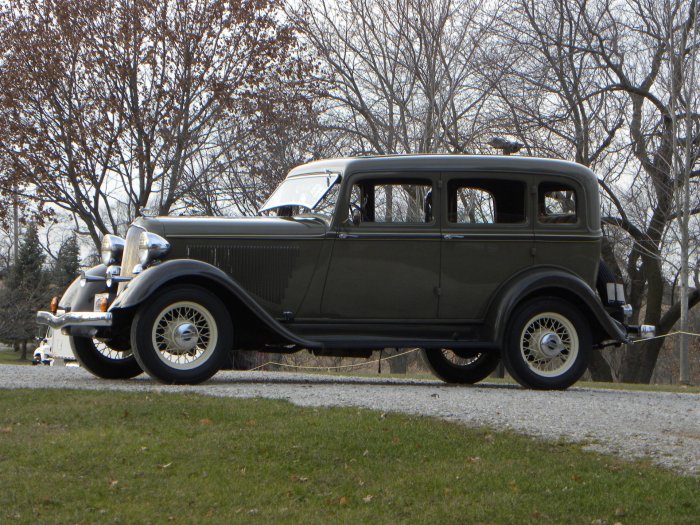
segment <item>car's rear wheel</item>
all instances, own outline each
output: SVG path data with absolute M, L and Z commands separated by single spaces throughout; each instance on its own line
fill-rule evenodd
M 137 313 L 132 325 L 131 336 L 132 346 L 137 361 L 150 376 L 162 382 L 196 384 L 209 379 L 223 366 L 227 353 L 232 348 L 233 334 L 230 317 L 225 306 L 217 296 L 207 290 L 196 286 L 181 286 L 166 289 L 154 299 L 143 305 Z
M 425 357 L 434 374 L 445 382 L 464 384 L 473 384 L 486 378 L 496 369 L 500 361 L 499 352 L 462 351 L 446 349 L 425 350 Z
M 565 389 L 577 381 L 587 368 L 592 349 L 592 339 L 588 320 L 574 305 L 560 298 L 548 297 L 534 299 L 518 307 L 511 318 L 505 340 L 503 355 L 504 364 L 510 375 L 523 386 L 536 389 Z
M 131 350 L 118 350 L 111 348 L 106 344 L 95 339 L 87 337 L 71 336 L 70 342 L 73 353 L 81 366 L 96 376 L 105 379 L 129 379 L 139 375 L 142 371 Z

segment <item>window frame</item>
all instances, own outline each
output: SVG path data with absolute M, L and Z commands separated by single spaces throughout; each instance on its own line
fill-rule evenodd
M 581 213 L 582 207 L 581 198 L 583 194 L 582 189 L 573 182 L 567 179 L 563 180 L 553 180 L 552 178 L 542 179 L 537 181 L 534 192 L 536 201 L 535 208 L 535 223 L 538 228 L 566 228 L 577 227 L 581 225 Z M 574 215 L 575 220 L 558 222 L 554 221 L 546 221 L 540 220 L 544 217 L 556 217 L 556 215 L 540 215 L 541 203 L 542 196 L 542 206 L 546 197 L 546 193 L 554 192 L 556 191 L 570 191 L 574 193 L 575 210 Z M 545 190 L 541 190 L 544 185 L 558 186 L 558 189 Z
M 443 172 L 441 206 L 444 211 L 441 218 L 443 230 L 448 231 L 462 230 L 475 231 L 480 230 L 492 232 L 501 231 L 531 233 L 532 227 L 532 207 L 530 190 L 532 181 L 532 175 L 515 172 L 509 172 L 480 170 L 471 172 L 462 171 L 458 172 Z M 514 182 L 522 185 L 523 194 L 524 220 L 520 222 L 467 223 L 453 222 L 449 220 L 450 196 L 450 184 L 457 184 L 457 188 L 469 186 L 469 181 L 488 180 L 490 179 L 507 182 Z M 490 191 L 480 188 L 484 191 L 487 191 L 493 195 Z M 496 203 L 494 194 L 494 205 Z
M 361 172 L 352 174 L 346 178 L 344 190 L 338 201 L 343 203 L 336 213 L 338 225 L 344 229 L 350 229 L 354 231 L 387 229 L 408 230 L 418 229 L 425 230 L 438 229 L 440 224 L 440 205 L 438 195 L 439 180 L 440 174 L 436 171 L 424 170 Z M 358 227 L 352 223 L 349 211 L 353 187 L 362 183 L 370 183 L 374 185 L 391 184 L 424 184 L 430 186 L 432 193 L 432 220 L 428 222 L 388 222 L 362 221 Z

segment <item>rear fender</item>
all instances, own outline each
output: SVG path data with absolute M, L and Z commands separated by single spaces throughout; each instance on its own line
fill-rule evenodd
M 491 337 L 502 348 L 510 319 L 515 309 L 523 302 L 534 297 L 553 296 L 568 300 L 581 309 L 583 314 L 590 320 L 595 343 L 607 340 L 622 342 L 627 341 L 626 331 L 623 325 L 611 318 L 605 310 L 596 293 L 588 284 L 579 277 L 558 268 L 548 267 L 541 267 L 519 274 L 504 285 L 489 308 L 485 325 L 493 328 Z

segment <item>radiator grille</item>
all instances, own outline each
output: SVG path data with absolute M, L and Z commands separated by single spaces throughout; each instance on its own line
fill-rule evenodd
M 127 233 L 125 246 L 122 257 L 121 270 L 121 275 L 127 277 L 134 277 L 133 270 L 134 266 L 139 263 L 138 249 L 140 236 L 145 229 L 138 226 L 131 226 Z M 118 289 L 118 293 L 121 293 L 126 285 L 126 283 L 120 282 Z

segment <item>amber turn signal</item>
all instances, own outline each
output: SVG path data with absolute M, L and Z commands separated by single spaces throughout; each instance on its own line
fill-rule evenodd
M 106 297 L 102 297 L 104 298 L 99 299 L 99 308 L 100 312 L 107 312 L 108 310 L 109 302 L 108 304 L 108 300 Z
M 55 315 L 57 313 L 58 307 L 58 297 L 53 297 L 50 304 L 50 309 L 51 313 Z

